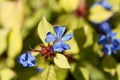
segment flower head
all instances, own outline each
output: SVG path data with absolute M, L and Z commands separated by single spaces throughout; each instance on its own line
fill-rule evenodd
M 18 57 L 18 63 L 22 64 L 24 67 L 31 67 L 36 66 L 36 61 L 34 56 L 32 56 L 29 52 L 25 52 L 27 53 L 24 53 Z
M 60 27 L 56 26 L 55 25 L 54 30 L 56 34 L 57 35 L 55 35 L 50 32 L 48 32 L 46 37 L 45 41 L 48 43 L 53 41 L 54 42 L 53 46 L 53 50 L 60 52 L 62 52 L 62 51 L 70 49 L 70 46 L 64 42 L 67 41 L 71 39 L 72 39 L 72 33 L 70 33 L 66 35 L 64 35 L 66 28 L 64 27 Z
M 111 55 L 112 51 L 114 53 L 116 53 L 116 51 L 120 50 L 120 39 L 117 39 L 115 38 L 116 34 L 117 33 L 111 32 L 106 35 L 100 35 L 99 37 L 98 44 L 103 46 L 103 47 L 102 51 L 108 54 L 109 55 Z
M 109 4 L 107 0 L 102 0 L 99 2 L 95 2 L 92 6 L 96 5 L 100 5 L 106 9 L 109 10 L 111 10 L 112 6 L 113 5 Z

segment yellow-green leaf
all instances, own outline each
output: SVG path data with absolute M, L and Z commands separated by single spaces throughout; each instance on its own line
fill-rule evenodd
M 55 67 L 56 72 L 58 79 L 59 80 L 66 80 L 66 78 L 68 74 L 69 70 L 68 69 L 58 68 L 60 67 Z
M 40 77 L 41 77 L 40 80 L 57 80 L 57 77 L 54 66 L 52 65 L 51 65 L 47 67 L 42 73 Z
M 89 72 L 87 67 L 79 67 L 79 69 L 81 72 L 85 80 L 89 80 Z
M 9 31 L 6 29 L 0 29 L 0 55 L 4 52 L 7 47 L 7 36 Z
M 115 12 L 119 12 L 120 10 L 120 0 L 108 0 L 108 3 L 109 1 L 112 6 L 112 10 Z
M 93 66 L 94 65 L 88 64 L 87 65 L 89 72 L 89 76 L 90 80 L 106 80 L 106 78 L 103 72 L 98 68 Z
M 106 9 L 99 5 L 93 5 L 95 6 L 91 7 L 90 11 L 89 20 L 93 22 L 100 23 L 106 20 L 108 20 L 112 15 L 113 17 L 113 12 L 111 11 L 106 10 Z
M 5 69 L 1 69 L 0 72 L 0 80 L 10 80 L 16 76 L 14 75 L 16 75 L 14 71 L 8 68 L 3 68 Z
M 14 58 L 12 58 L 8 57 L 6 60 L 6 66 L 10 67 L 8 68 L 13 68 L 15 66 L 15 62 Z
M 86 38 L 86 44 L 85 42 L 84 47 L 87 47 L 93 44 L 93 29 L 92 31 L 91 26 L 87 25 L 86 25 L 82 28 L 84 28 L 84 30 Z
M 0 21 L 2 26 L 5 27 L 9 28 L 14 27 L 21 27 L 22 25 L 24 15 L 23 11 L 23 7 L 22 0 L 18 0 L 20 1 L 5 1 L 1 2 L 0 7 Z
M 34 48 L 34 50 L 40 50 L 41 49 L 40 45 L 36 45 Z M 32 52 L 30 53 L 34 56 L 37 56 L 41 53 L 37 52 Z
M 117 33 L 116 38 L 118 38 L 119 40 L 120 36 L 120 24 L 118 24 L 114 30 L 113 28 L 113 32 L 116 32 Z
M 14 58 L 21 52 L 22 46 L 22 38 L 19 28 L 13 28 L 10 33 L 9 35 L 8 44 L 8 57 L 13 58 Z
M 79 0 L 73 0 L 75 1 L 71 0 L 59 0 L 59 3 L 62 8 L 67 12 L 71 12 L 75 10 L 75 8 L 76 10 L 79 2 Z M 69 5 L 68 6 L 68 4 L 69 4 Z
M 49 62 L 45 61 L 43 56 L 36 56 L 37 67 L 43 68 L 43 69 L 47 67 L 48 65 L 49 67 Z M 40 54 L 39 53 L 39 55 L 40 55 Z
M 120 80 L 120 64 L 117 64 L 116 71 L 116 72 L 118 76 L 118 80 Z
M 49 32 L 55 32 L 53 30 L 53 26 L 47 22 L 46 18 L 44 17 L 43 17 L 38 26 L 38 33 L 41 40 L 45 45 L 46 43 L 45 42 L 46 34 Z
M 71 49 L 70 50 L 66 50 L 66 53 L 75 54 L 77 54 L 80 50 L 74 37 L 73 35 L 73 38 L 69 41 L 66 43 L 70 45 Z
M 63 55 L 59 53 L 55 55 L 57 56 L 55 57 L 54 58 L 54 62 L 58 67 L 63 68 L 70 68 L 70 66 L 68 62 L 66 57 Z

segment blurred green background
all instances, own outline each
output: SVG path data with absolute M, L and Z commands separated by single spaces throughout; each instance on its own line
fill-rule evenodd
M 108 19 L 108 17 L 112 17 L 109 21 L 112 26 L 114 32 L 117 32 L 117 38 L 120 38 L 120 0 L 108 0 L 108 1 L 112 6 L 112 10 L 107 12 L 107 11 L 103 9 L 104 10 L 98 11 L 100 10 L 95 8 L 91 13 L 90 8 L 90 6 L 96 1 L 101 1 L 99 0 L 0 0 L 0 80 L 57 80 L 110 80 L 120 80 L 120 51 L 116 54 L 112 54 L 111 56 L 104 55 L 104 54 L 101 50 L 101 46 L 97 45 L 98 35 L 96 31 L 95 31 L 91 22 L 94 19 L 98 19 L 100 22 Z M 52 66 L 48 65 L 48 62 L 45 62 L 43 57 L 39 56 L 37 56 L 37 60 L 38 66 L 33 68 L 25 68 L 21 65 L 17 63 L 17 57 L 21 54 L 27 51 L 31 51 L 30 47 L 39 49 L 42 42 L 38 35 L 37 28 L 39 23 L 43 16 L 45 16 L 49 23 L 53 25 L 63 26 L 67 26 L 66 27 L 69 33 L 71 30 L 73 33 L 73 39 L 67 43 L 71 45 L 71 50 L 68 50 L 66 53 L 73 56 L 72 57 L 76 60 L 70 62 L 71 68 L 69 69 L 61 69 L 56 66 Z M 43 68 L 43 72 L 37 72 L 37 68 Z M 52 76 L 53 77 L 58 77 L 54 79 L 48 78 Z M 104 15 L 100 16 L 99 15 L 100 13 Z M 42 77 L 47 77 L 43 79 Z

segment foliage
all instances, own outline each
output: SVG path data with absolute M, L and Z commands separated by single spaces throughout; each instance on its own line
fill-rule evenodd
M 120 14 L 120 0 L 33 0 L 0 0 L 0 58 L 0 80 L 120 80 L 120 41 Z M 58 47 L 58 43 L 53 42 L 58 40 L 57 39 L 50 43 L 46 43 L 46 37 L 51 37 L 47 35 L 49 32 L 57 36 L 55 32 L 55 26 L 61 27 L 66 29 L 63 35 L 59 37 L 60 41 L 65 35 L 71 39 L 61 41 L 59 47 L 65 48 L 63 46 L 63 42 L 65 47 L 69 45 L 69 49 L 64 49 L 61 51 L 54 51 L 53 46 L 56 43 Z M 21 65 L 26 59 L 28 64 L 31 62 L 29 58 L 36 61 L 35 65 L 28 66 L 24 62 L 25 67 Z M 18 64 L 17 59 L 22 55 L 23 59 Z M 29 57 L 22 54 L 27 53 L 25 52 L 30 52 Z M 108 34 L 115 32 L 117 35 L 110 35 Z M 72 35 L 68 35 L 67 34 L 71 33 L 72 31 Z M 105 47 L 109 44 L 110 46 Z M 103 35 L 100 37 L 98 36 Z M 109 9 L 108 7 L 109 4 Z

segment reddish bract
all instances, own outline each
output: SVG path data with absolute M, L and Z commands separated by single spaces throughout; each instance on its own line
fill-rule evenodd
M 45 59 L 52 58 L 53 58 L 54 54 L 53 56 L 53 50 L 51 45 L 49 43 L 48 46 L 41 46 L 41 50 L 32 50 L 35 52 L 41 52 L 39 53 L 45 57 Z

